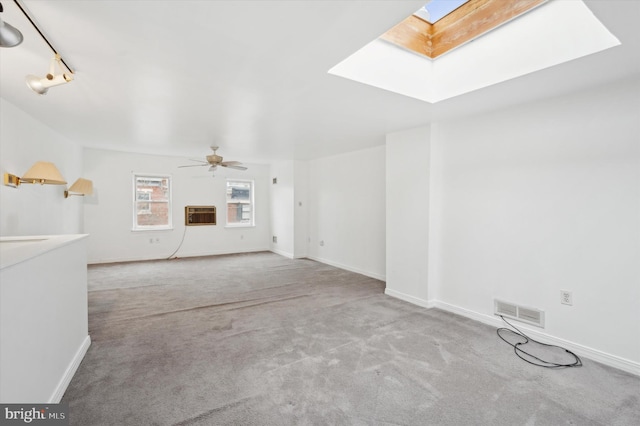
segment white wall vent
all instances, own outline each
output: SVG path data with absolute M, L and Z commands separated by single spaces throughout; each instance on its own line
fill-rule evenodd
M 544 311 L 533 308 L 520 306 L 515 304 L 494 299 L 494 314 L 544 328 Z

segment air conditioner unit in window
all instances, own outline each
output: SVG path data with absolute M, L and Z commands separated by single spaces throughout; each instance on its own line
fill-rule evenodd
M 216 225 L 216 206 L 185 206 L 185 225 L 188 226 L 211 225 Z

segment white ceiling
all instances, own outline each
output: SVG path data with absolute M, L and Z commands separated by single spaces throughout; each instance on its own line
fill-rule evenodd
M 585 0 L 588 7 L 621 42 L 621 46 L 441 102 L 431 104 L 328 74 L 328 70 L 419 8 L 425 1 L 164 1 L 128 0 L 62 1 L 25 0 L 21 2 L 66 61 L 76 70 L 76 80 L 66 85 L 52 88 L 46 96 L 37 96 L 24 85 L 25 74 L 45 75 L 52 53 L 11 1 L 4 0 L 2 19 L 23 31 L 26 40 L 18 47 L 0 49 L 0 96 L 72 140 L 86 146 L 126 151 L 191 156 L 207 155 L 211 144 L 219 145 L 224 157 L 250 162 L 284 159 L 311 159 L 384 144 L 385 133 L 441 120 L 548 98 L 625 78 L 640 76 L 640 0 Z
M 330 73 L 428 102 L 434 103 L 486 87 L 616 46 L 621 44 L 602 24 L 581 0 L 566 1 L 547 1 L 506 24 L 452 50 L 434 60 L 396 46 L 380 39 L 375 40 L 331 69 Z

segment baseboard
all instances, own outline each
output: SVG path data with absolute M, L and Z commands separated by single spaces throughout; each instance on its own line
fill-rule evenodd
M 517 323 L 517 327 L 531 337 L 544 343 L 551 344 L 563 347 L 579 355 L 594 361 L 619 369 L 635 375 L 640 376 L 640 363 L 623 358 L 595 349 L 544 333 L 525 324 Z M 431 306 L 440 309 L 475 320 L 480 322 L 498 328 L 506 325 L 498 316 L 483 314 L 453 305 L 440 301 L 435 300 L 430 302 Z M 412 300 L 402 299 L 410 302 Z
M 290 259 L 294 259 L 294 257 L 293 253 L 290 253 L 285 251 L 272 248 L 270 251 L 279 255 L 286 257 Z
M 385 281 L 386 277 L 383 275 L 363 270 L 346 265 L 318 257 L 312 256 L 306 256 L 306 258 L 322 263 L 342 269 L 353 272 L 373 278 L 378 280 Z
M 385 290 L 385 294 L 398 299 L 420 306 L 426 308 L 430 308 L 434 307 L 433 301 L 429 301 L 406 294 L 392 289 L 386 288 Z
M 61 400 L 67 388 L 78 368 L 90 346 L 91 342 L 90 336 L 88 334 L 79 347 L 55 389 L 52 395 L 49 399 L 48 403 L 59 403 Z
M 233 254 L 250 253 L 268 251 L 272 251 L 268 246 L 263 248 L 259 248 L 245 249 L 236 251 L 222 250 L 218 251 L 196 252 L 180 254 L 171 258 L 183 258 L 196 257 L 211 256 Z M 96 260 L 90 259 L 87 264 L 102 264 L 126 262 L 150 261 L 153 260 L 166 260 L 168 256 L 166 257 L 148 256 L 136 257 L 118 258 L 98 259 Z

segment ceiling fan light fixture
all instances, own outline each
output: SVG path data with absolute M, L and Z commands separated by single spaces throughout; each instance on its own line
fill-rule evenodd
M 213 150 L 213 154 L 208 155 L 205 157 L 207 161 L 197 160 L 189 160 L 199 162 L 200 164 L 193 165 L 186 165 L 178 166 L 179 168 L 186 167 L 190 167 L 209 166 L 208 171 L 213 172 L 216 170 L 218 165 L 222 167 L 244 171 L 247 170 L 247 167 L 242 166 L 240 162 L 236 161 L 223 161 L 223 157 L 216 154 L 218 147 L 216 146 L 209 147 Z
M 5 22 L 0 18 L 0 47 L 14 47 L 22 43 L 23 39 L 22 33 L 17 29 L 11 25 Z M 0 2 L 0 12 L 3 12 L 2 4 Z

